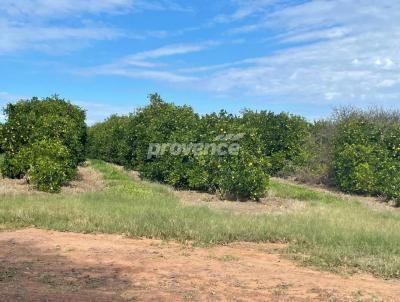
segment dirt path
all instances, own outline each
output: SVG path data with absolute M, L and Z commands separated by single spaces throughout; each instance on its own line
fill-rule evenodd
M 279 251 L 283 246 L 274 244 L 255 244 L 241 243 L 210 248 L 195 248 L 174 243 L 167 243 L 157 240 L 134 240 L 114 235 L 91 235 L 27 229 L 17 231 L 0 233 L 0 301 L 162 301 L 366 301 L 400 301 L 400 282 L 379 280 L 368 276 L 345 277 L 329 273 L 317 271 L 297 266 L 293 263 L 280 257 Z

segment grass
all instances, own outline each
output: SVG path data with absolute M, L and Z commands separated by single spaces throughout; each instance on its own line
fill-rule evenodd
M 374 211 L 355 200 L 343 200 L 333 194 L 318 192 L 306 187 L 272 180 L 270 193 L 275 196 L 306 201 L 307 205 L 304 209 L 283 214 L 270 214 L 250 216 L 216 212 L 206 207 L 185 206 L 177 200 L 165 186 L 142 182 L 133 182 L 129 175 L 101 161 L 92 161 L 92 167 L 103 173 L 108 189 L 98 192 L 78 195 L 0 196 L 0 229 L 6 230 L 34 226 L 39 228 L 78 232 L 123 233 L 132 237 L 157 238 L 204 245 L 226 243 L 236 241 L 267 242 L 287 242 L 286 255 L 308 265 L 312 265 L 330 270 L 343 272 L 362 271 L 386 278 L 400 278 L 400 213 L 396 211 Z
M 14 278 L 17 272 L 15 268 L 8 266 L 2 263 L 0 263 L 0 282 L 5 282 L 9 281 L 9 280 Z

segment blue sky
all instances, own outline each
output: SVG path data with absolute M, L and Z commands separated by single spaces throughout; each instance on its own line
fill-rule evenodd
M 113 113 L 126 113 L 146 103 L 148 93 L 159 92 L 166 100 L 181 104 L 190 104 L 201 114 L 223 108 L 235 113 L 244 108 L 284 111 L 301 114 L 311 119 L 327 116 L 335 106 L 350 105 L 362 107 L 377 106 L 400 109 L 400 1 L 391 0 L 340 0 L 334 1 L 278 0 L 220 0 L 216 1 L 150 0 L 2 0 L 0 7 L 0 105 L 20 99 L 35 96 L 42 97 L 57 93 L 87 109 L 89 123 L 101 120 Z

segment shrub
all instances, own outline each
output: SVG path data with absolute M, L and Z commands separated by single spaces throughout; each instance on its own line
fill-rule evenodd
M 88 129 L 88 157 L 100 159 L 109 162 L 125 166 L 129 165 L 132 156 L 129 154 L 130 148 L 130 143 L 128 134 L 130 118 L 127 116 L 121 116 L 113 115 L 105 121 L 94 125 Z
M 36 130 L 32 135 L 31 141 L 36 141 L 46 139 L 53 139 L 58 141 L 68 149 L 70 154 L 71 160 L 77 165 L 85 161 L 86 133 L 86 129 L 84 125 L 84 120 L 79 124 L 74 121 L 74 119 L 69 116 L 55 116 L 51 114 L 43 115 L 38 118 L 36 125 Z
M 301 180 L 334 185 L 347 192 L 384 196 L 400 202 L 400 113 L 377 110 L 363 111 L 348 109 L 338 110 L 332 118 L 315 122 L 310 124 L 302 117 L 285 113 L 276 114 L 268 111 L 257 112 L 246 110 L 239 116 L 230 114 L 225 111 L 199 116 L 188 106 L 177 106 L 163 101 L 159 95 L 150 95 L 150 104 L 127 116 L 112 116 L 103 123 L 96 124 L 89 131 L 91 156 L 123 165 L 140 171 L 142 176 L 149 179 L 170 184 L 179 188 L 188 188 L 216 192 L 236 198 L 246 198 L 259 199 L 264 193 L 268 185 L 268 175 L 286 176 L 294 175 Z M 184 154 L 175 155 L 168 153 L 147 158 L 149 145 L 153 143 L 213 143 L 217 136 L 244 133 L 240 141 L 240 152 L 238 156 L 219 156 Z
M 14 104 L 8 104 L 4 110 L 6 117 L 6 122 L 2 128 L 3 150 L 11 156 L 17 153 L 20 149 L 33 143 L 38 140 L 47 139 L 56 139 L 66 146 L 70 152 L 72 159 L 77 166 L 85 160 L 87 133 L 85 121 L 85 112 L 80 108 L 56 96 L 41 100 L 35 97 L 29 100 L 22 100 Z
M 266 172 L 269 167 L 269 163 L 266 157 L 262 156 L 258 157 L 246 151 L 242 151 L 237 157 L 222 158 L 216 167 L 218 172 L 216 179 L 216 184 L 221 194 L 226 196 L 227 195 L 234 199 L 250 198 L 256 200 L 264 196 L 266 189 L 269 185 L 269 177 Z
M 400 113 L 395 111 L 385 111 L 377 109 L 372 109 L 364 111 L 351 108 L 343 108 L 335 111 L 332 117 L 326 120 L 317 121 L 310 125 L 303 148 L 299 153 L 298 159 L 286 165 L 279 174 L 294 176 L 298 180 L 314 183 L 322 183 L 337 187 L 346 192 L 381 196 L 391 199 L 400 204 Z
M 73 179 L 76 173 L 76 168 L 74 164 L 69 151 L 60 141 L 45 139 L 44 140 L 38 141 L 33 144 L 26 153 L 28 156 L 29 168 L 27 172 L 27 176 L 28 182 L 34 185 L 38 190 L 49 192 L 59 192 L 63 184 Z
M 334 162 L 334 166 L 338 183 L 341 189 L 347 192 L 352 192 L 366 194 L 376 194 L 378 186 L 378 178 L 377 178 L 379 167 L 379 161 L 383 159 L 383 152 L 375 147 L 356 144 L 352 144 L 350 145 L 345 145 L 340 152 L 337 153 Z
M 263 195 L 268 185 L 268 178 L 267 169 L 270 165 L 263 165 L 268 161 L 262 152 L 258 152 L 259 148 L 254 146 L 254 140 L 247 136 L 240 143 L 244 150 L 237 156 L 219 156 L 207 154 L 195 155 L 191 153 L 172 154 L 168 152 L 147 157 L 149 145 L 154 143 L 165 144 L 181 143 L 186 144 L 207 143 L 211 144 L 218 135 L 235 134 L 244 132 L 245 127 L 241 118 L 222 111 L 218 114 L 213 113 L 202 117 L 193 112 L 192 108 L 188 106 L 177 106 L 163 101 L 159 95 L 150 95 L 150 104 L 125 117 L 113 117 L 102 123 L 97 124 L 89 129 L 90 146 L 103 146 L 96 152 L 90 152 L 97 157 L 112 162 L 120 161 L 125 167 L 139 170 L 142 176 L 149 179 L 170 184 L 178 188 L 198 189 L 213 192 L 218 191 L 224 194 L 230 194 L 239 198 L 249 198 L 258 199 Z M 113 150 L 113 144 L 123 146 L 121 154 L 116 154 Z
M 79 108 L 60 98 L 55 96 L 41 100 L 35 98 L 20 101 L 15 104 L 8 104 L 4 111 L 6 115 L 6 122 L 1 129 L 2 147 L 6 154 L 1 168 L 3 176 L 14 178 L 20 178 L 27 175 L 29 180 L 40 190 L 54 192 L 59 191 L 61 185 L 72 178 L 78 164 L 82 163 L 85 159 L 87 137 L 85 119 L 85 112 Z
M 13 154 L 9 153 L 5 154 L 3 162 L 1 166 L 1 172 L 3 176 L 10 178 L 23 178 L 29 169 L 30 162 L 29 161 L 29 157 L 27 153 L 28 149 L 21 149 L 20 151 Z
M 361 111 L 347 109 L 339 111 L 336 115 L 337 131 L 334 141 L 334 155 L 335 177 L 337 182 L 341 188 L 349 192 L 362 193 L 376 195 L 381 195 L 399 202 L 400 188 L 399 183 L 400 166 L 399 162 L 400 140 L 400 114 L 393 112 L 387 112 L 379 110 Z
M 244 131 L 253 135 L 254 141 L 254 147 L 263 151 L 263 154 L 269 158 L 270 164 L 269 172 L 274 175 L 279 174 L 288 165 L 292 163 L 296 163 L 302 160 L 304 143 L 308 133 L 309 124 L 302 117 L 285 113 L 276 114 L 268 111 L 254 112 L 246 109 L 243 113 L 242 122 L 244 126 Z
M 334 123 L 330 120 L 319 120 L 309 125 L 309 132 L 306 137 L 301 155 L 299 156 L 299 160 L 290 165 L 287 165 L 280 174 L 284 176 L 293 176 L 297 181 L 314 184 L 319 184 L 334 185 L 335 181 L 333 175 L 333 140 L 335 135 L 336 127 Z
M 0 154 L 4 153 L 4 149 L 3 146 L 4 142 L 3 137 L 3 125 L 4 124 L 0 123 Z
M 157 143 L 188 143 L 195 142 L 195 133 L 199 117 L 193 111 L 189 106 L 178 106 L 164 102 L 158 94 L 150 96 L 150 104 L 147 106 L 138 110 L 134 117 L 134 122 L 131 129 L 131 134 L 135 139 L 134 149 L 130 152 L 134 155 L 131 165 L 133 167 L 137 167 L 144 177 L 162 182 L 166 182 L 178 187 L 188 187 L 186 163 L 194 160 L 191 154 L 186 155 L 184 154 L 174 155 L 168 152 L 162 155 L 148 158 L 148 149 L 150 144 Z
M 380 162 L 380 168 L 377 175 L 378 183 L 377 187 L 378 187 L 377 191 L 382 195 L 389 199 L 394 201 L 397 206 L 400 206 L 400 163 L 397 157 L 396 159 L 390 158 L 386 158 L 386 160 Z

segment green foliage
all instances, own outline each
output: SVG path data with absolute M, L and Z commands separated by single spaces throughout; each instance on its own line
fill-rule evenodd
M 269 178 L 266 172 L 270 166 L 267 158 L 261 155 L 260 156 L 256 156 L 246 151 L 242 151 L 237 157 L 229 158 L 222 158 L 216 168 L 218 172 L 216 179 L 217 184 L 221 193 L 224 194 L 230 195 L 235 199 L 248 198 L 255 199 L 255 200 L 264 195 L 266 189 L 269 185 Z
M 200 117 L 189 107 L 185 106 L 181 107 L 163 102 L 158 95 L 152 95 L 150 104 L 130 117 L 134 120 L 132 130 L 132 137 L 135 137 L 135 149 L 131 151 L 135 156 L 131 166 L 136 167 L 144 177 L 173 185 L 174 187 L 205 190 L 213 192 L 217 191 L 222 195 L 229 195 L 233 198 L 248 198 L 257 199 L 263 196 L 268 185 L 267 165 L 263 165 L 266 161 L 262 154 L 256 159 L 256 148 L 241 150 L 239 155 L 225 155 L 221 156 L 205 152 L 196 155 L 191 153 L 187 154 L 172 154 L 168 152 L 148 158 L 148 146 L 152 143 L 182 143 L 189 144 L 203 143 L 212 145 L 216 136 L 242 132 L 243 128 L 239 122 L 238 118 L 225 112 Z
M 26 153 L 28 157 L 27 161 L 28 161 L 30 165 L 27 174 L 28 182 L 32 183 L 38 190 L 49 192 L 59 192 L 63 184 L 74 178 L 77 169 L 74 166 L 73 160 L 68 149 L 59 141 L 55 140 L 44 139 L 36 142 L 27 149 Z
M 301 153 L 300 160 L 294 163 L 285 167 L 281 173 L 285 176 L 293 176 L 298 181 L 307 183 L 318 184 L 334 185 L 333 176 L 332 178 L 333 170 L 332 162 L 333 158 L 333 141 L 336 128 L 334 123 L 329 120 L 320 120 L 313 123 L 309 126 L 309 131 L 304 143 Z
M 23 178 L 29 169 L 30 164 L 27 149 L 21 149 L 20 151 L 13 154 L 11 153 L 5 153 L 3 163 L 2 161 L 1 169 L 2 175 L 9 178 Z
M 243 126 L 252 137 L 254 143 L 253 147 L 262 150 L 263 154 L 269 158 L 271 164 L 269 170 L 271 174 L 276 175 L 280 173 L 287 165 L 301 161 L 303 156 L 303 146 L 308 133 L 309 124 L 301 117 L 284 113 L 276 114 L 266 111 L 256 112 L 245 110 L 243 113 Z
M 303 157 L 287 174 L 293 176 L 298 180 L 311 183 L 322 183 L 337 187 L 345 192 L 381 196 L 391 200 L 400 205 L 400 112 L 373 109 L 364 111 L 351 108 L 343 108 L 337 111 L 330 119 L 317 121 L 311 125 L 302 151 Z
M 38 118 L 36 125 L 36 130 L 33 134 L 31 139 L 34 141 L 45 139 L 55 139 L 68 148 L 71 158 L 76 165 L 83 163 L 85 160 L 85 155 L 86 151 L 85 148 L 87 137 L 85 122 L 85 115 L 81 116 L 78 124 L 71 116 L 54 116 L 52 113 L 47 115 L 43 115 Z
M 389 199 L 394 200 L 399 207 L 400 205 L 400 164 L 398 159 L 394 160 L 388 160 L 383 163 L 379 172 L 378 179 L 380 180 L 378 184 L 378 191 Z
M 141 172 L 142 177 L 172 185 L 179 188 L 197 189 L 213 192 L 217 191 L 222 195 L 229 195 L 235 198 L 247 198 L 258 199 L 263 196 L 268 186 L 268 170 L 270 166 L 267 158 L 259 144 L 255 144 L 255 140 L 250 134 L 242 118 L 227 113 L 222 111 L 218 114 L 213 113 L 202 117 L 193 112 L 192 108 L 188 106 L 177 106 L 163 101 L 158 94 L 150 95 L 150 104 L 137 110 L 134 114 L 122 117 L 114 116 L 102 123 L 97 124 L 89 129 L 90 156 L 121 164 L 128 168 L 134 168 Z M 214 139 L 218 136 L 239 133 L 247 134 L 240 140 L 240 155 L 225 155 L 221 156 L 204 151 L 197 154 L 186 152 L 175 154 L 170 149 L 166 152 L 148 157 L 149 146 L 154 143 L 171 145 L 178 143 L 187 145 L 203 143 L 207 145 L 208 151 L 212 150 L 215 144 Z
M 196 130 L 199 118 L 189 106 L 178 106 L 164 102 L 159 95 L 152 95 L 150 99 L 150 105 L 138 110 L 137 114 L 131 117 L 134 119 L 131 135 L 135 138 L 134 150 L 132 150 L 134 157 L 131 166 L 137 167 L 144 177 L 162 182 L 166 182 L 178 187 L 186 187 L 188 184 L 186 167 L 195 164 L 196 160 L 191 154 L 171 154 L 171 152 L 165 152 L 165 154 L 148 158 L 148 153 L 149 145 L 155 143 L 187 143 L 196 142 Z
M 38 140 L 47 139 L 57 139 L 68 148 L 76 165 L 83 162 L 85 159 L 86 152 L 85 148 L 87 139 L 87 131 L 85 121 L 85 112 L 80 108 L 57 96 L 53 96 L 40 100 L 35 97 L 29 100 L 22 100 L 14 104 L 8 104 L 4 110 L 7 119 L 2 128 L 2 145 L 5 152 L 11 155 L 18 153 L 20 149 L 33 143 Z
M 176 187 L 218 192 L 222 195 L 230 195 L 234 198 L 249 198 L 258 199 L 263 195 L 268 182 L 268 175 L 287 176 L 294 176 L 301 181 L 335 185 L 344 191 L 372 195 L 379 195 L 399 202 L 400 146 L 400 117 L 398 113 L 375 110 L 361 111 L 350 109 L 339 110 L 332 119 L 318 121 L 310 124 L 301 117 L 284 113 L 277 114 L 266 111 L 257 112 L 246 110 L 239 116 L 229 114 L 225 111 L 199 116 L 189 106 L 178 106 L 164 102 L 158 94 L 150 96 L 150 104 L 127 116 L 112 116 L 103 123 L 97 124 L 89 129 L 90 141 L 90 156 L 139 170 L 142 176 L 149 179 L 170 184 Z M 201 143 L 212 145 L 217 136 L 244 133 L 239 143 L 240 151 L 239 156 L 215 156 L 208 154 L 181 154 L 175 155 L 168 152 L 148 158 L 148 149 L 150 144 Z
M 376 110 L 366 112 L 353 110 L 343 110 L 337 113 L 336 121 L 338 130 L 334 140 L 334 170 L 336 180 L 340 188 L 348 192 L 353 192 L 374 195 L 382 195 L 389 199 L 393 199 L 400 204 L 400 183 L 398 175 L 400 174 L 400 166 L 399 162 L 400 156 L 400 115 L 394 112 L 393 113 Z
M 8 104 L 4 111 L 7 117 L 6 122 L 1 128 L 2 147 L 6 154 L 1 168 L 3 176 L 14 178 L 20 178 L 26 176 L 38 189 L 53 192 L 59 191 L 61 185 L 72 178 L 78 164 L 82 163 L 85 159 L 87 137 L 85 119 L 85 112 L 79 108 L 60 98 L 54 96 L 41 100 L 35 98 L 20 101 L 15 104 Z
M 128 133 L 130 118 L 123 116 L 112 115 L 105 122 L 96 124 L 88 129 L 88 156 L 92 158 L 97 158 L 109 162 L 125 166 L 129 164 L 131 157 L 129 155 L 130 145 L 129 147 Z
M 3 125 L 4 124 L 0 123 L 0 154 L 4 153 L 4 149 L 3 146 L 4 142 L 3 137 Z
M 379 166 L 379 162 L 382 158 L 383 154 L 377 149 L 372 146 L 368 146 L 356 144 L 349 145 L 346 145 L 340 148 L 341 150 L 337 152 L 335 157 L 334 166 L 338 183 L 342 190 L 346 192 L 352 192 L 364 194 L 375 194 L 378 186 L 377 179 L 378 170 Z

